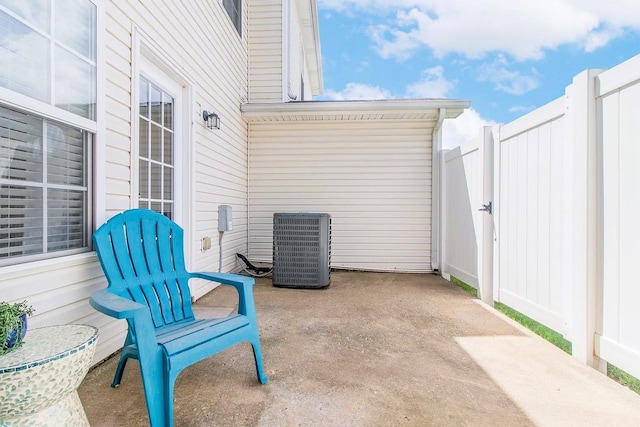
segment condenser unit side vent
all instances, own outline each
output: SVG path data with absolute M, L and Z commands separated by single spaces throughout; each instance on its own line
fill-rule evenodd
M 331 234 L 331 218 L 329 214 L 323 213 L 275 213 L 273 220 L 273 264 L 272 281 L 274 286 L 296 288 L 322 288 L 328 286 L 330 282 Z

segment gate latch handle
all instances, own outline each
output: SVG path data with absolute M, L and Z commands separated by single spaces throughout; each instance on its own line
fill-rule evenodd
M 479 211 L 484 211 L 490 213 L 488 214 L 492 214 L 492 203 L 490 200 L 488 204 L 484 204 L 483 203 L 482 208 L 479 209 Z

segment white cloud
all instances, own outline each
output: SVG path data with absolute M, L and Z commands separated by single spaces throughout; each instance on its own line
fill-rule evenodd
M 404 98 L 447 98 L 454 86 L 453 82 L 447 80 L 444 75 L 444 70 L 442 66 L 437 66 L 423 70 L 421 79 L 406 86 Z M 361 83 L 350 82 L 341 91 L 331 90 L 327 90 L 322 98 L 332 100 L 360 100 L 393 99 L 397 97 L 392 92 L 384 88 Z
M 385 59 L 393 57 L 399 61 L 408 60 L 421 45 L 420 41 L 416 39 L 409 34 L 399 30 L 392 29 L 385 25 L 377 25 L 369 28 L 369 35 L 374 44 L 374 51 L 380 56 Z M 392 41 L 387 38 L 388 32 L 392 37 Z
M 544 55 L 544 51 L 565 44 L 577 45 L 586 51 L 592 51 L 603 46 L 629 29 L 640 32 L 640 0 L 542 0 L 530 1 L 496 0 L 473 1 L 469 0 L 319 0 L 321 8 L 353 13 L 359 12 L 393 18 L 383 26 L 372 27 L 370 34 L 376 51 L 383 57 L 404 60 L 414 54 L 419 47 L 425 46 L 433 50 L 435 55 L 441 57 L 450 53 L 458 53 L 476 59 L 492 52 L 504 52 L 518 60 L 539 59 Z
M 442 139 L 444 149 L 451 149 L 478 138 L 481 131 L 484 126 L 493 126 L 497 123 L 483 119 L 478 112 L 471 107 L 455 119 L 449 120 L 445 120 L 443 124 Z
M 444 76 L 444 71 L 442 66 L 438 66 L 427 69 L 423 72 L 423 78 L 419 81 L 408 85 L 406 91 L 406 96 L 410 98 L 446 98 L 454 86 L 452 82 L 448 81 Z
M 605 46 L 613 39 L 621 35 L 621 30 L 603 30 L 601 31 L 592 32 L 585 40 L 583 44 L 585 52 L 592 52 L 600 48 Z
M 394 98 L 391 93 L 391 92 L 385 89 L 374 86 L 359 83 L 355 83 L 348 83 L 344 89 L 340 91 L 329 90 L 325 91 L 324 98 L 331 100 L 363 100 L 386 99 Z
M 349 12 L 355 9 L 362 10 L 374 14 L 385 14 L 392 10 L 399 8 L 408 8 L 418 6 L 425 1 L 417 0 L 319 0 L 318 5 L 320 9 L 329 9 L 341 12 Z
M 498 55 L 493 63 L 483 64 L 480 68 L 478 78 L 481 81 L 490 81 L 495 83 L 495 90 L 515 95 L 522 95 L 537 88 L 540 85 L 534 69 L 530 75 L 524 75 L 519 72 L 509 70 L 509 63 L 503 55 Z

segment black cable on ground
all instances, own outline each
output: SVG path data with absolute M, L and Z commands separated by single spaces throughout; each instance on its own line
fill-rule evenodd
M 241 264 L 242 267 L 245 272 L 254 277 L 263 277 L 269 275 L 273 271 L 272 267 L 261 267 L 253 265 L 246 257 L 241 254 L 236 253 L 236 257 L 242 261 Z

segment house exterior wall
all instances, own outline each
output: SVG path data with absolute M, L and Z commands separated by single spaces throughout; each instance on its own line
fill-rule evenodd
M 218 247 L 214 244 L 211 250 L 201 252 L 201 237 L 217 235 L 217 205 L 226 204 L 233 206 L 234 230 L 224 234 L 222 272 L 235 269 L 235 253 L 246 251 L 247 219 L 247 125 L 240 113 L 241 94 L 247 92 L 248 47 L 246 1 L 243 7 L 243 36 L 239 36 L 220 1 L 203 3 L 196 0 L 174 1 L 140 0 L 136 1 L 103 1 L 97 13 L 104 24 L 99 38 L 105 42 L 99 62 L 98 107 L 104 113 L 99 119 L 95 153 L 96 227 L 119 211 L 137 206 L 136 181 L 136 136 L 138 132 L 134 118 L 138 73 L 142 71 L 142 56 L 148 57 L 183 87 L 183 116 L 176 119 L 185 122 L 178 146 L 183 152 L 183 163 L 175 167 L 184 203 L 179 221 L 185 230 L 188 268 L 192 270 L 218 270 Z M 100 332 L 95 361 L 101 360 L 121 347 L 126 329 L 125 321 L 116 321 L 93 310 L 87 301 L 91 293 L 107 285 L 94 252 L 1 268 L 0 294 L 3 300 L 28 300 L 37 311 L 30 321 L 30 327 L 72 323 L 82 323 L 97 326 Z M 221 118 L 221 130 L 211 130 L 205 127 L 201 115 L 203 109 L 216 112 Z M 194 282 L 192 288 L 195 298 L 210 290 Z
M 249 152 L 249 256 L 251 260 L 272 262 L 272 236 L 273 214 L 277 212 L 325 212 L 332 215 L 332 267 L 378 271 L 429 271 L 431 247 L 431 166 L 432 152 L 431 139 L 433 123 L 426 121 L 389 120 L 377 121 L 319 121 L 250 123 Z
M 124 28 L 122 39 L 107 44 L 110 53 L 105 60 L 112 70 L 107 75 L 107 85 L 111 84 L 110 76 L 124 74 L 120 79 L 125 86 L 107 90 L 107 94 L 114 94 L 107 110 L 111 116 L 120 111 L 120 117 L 111 120 L 108 115 L 106 125 L 107 141 L 111 141 L 113 132 L 118 135 L 119 146 L 108 145 L 106 156 L 114 167 L 107 167 L 107 180 L 120 181 L 120 193 L 113 194 L 107 190 L 105 197 L 108 215 L 136 205 L 131 194 L 132 138 L 137 131 L 125 106 L 134 104 L 134 96 L 126 87 L 135 87 L 138 68 L 136 61 L 142 53 L 135 40 L 150 47 L 159 66 L 169 69 L 186 89 L 184 104 L 187 128 L 183 135 L 182 149 L 192 154 L 185 158 L 180 179 L 186 194 L 181 224 L 185 230 L 188 269 L 196 270 L 217 270 L 228 271 L 235 268 L 235 253 L 246 246 L 247 216 L 246 202 L 247 152 L 247 129 L 239 110 L 240 94 L 247 91 L 247 14 L 243 12 L 243 35 L 239 35 L 220 2 L 211 2 L 204 8 L 195 0 L 177 3 L 167 1 L 162 4 L 156 1 L 139 2 L 120 7 L 113 3 L 109 3 L 108 12 L 114 21 L 108 28 L 119 25 Z M 222 266 L 218 266 L 219 248 L 214 245 L 210 251 L 201 251 L 201 239 L 205 236 L 217 236 L 217 207 L 220 203 L 233 206 L 234 230 L 225 234 L 222 246 Z M 217 113 L 221 119 L 221 129 L 213 131 L 205 127 L 200 112 L 205 109 Z M 202 283 L 192 283 L 193 297 L 199 297 L 212 288 L 201 287 Z M 120 58 L 134 58 L 128 71 Z M 122 107 L 118 109 L 110 107 L 116 103 Z M 202 44 L 202 36 L 209 42 Z M 117 348 L 120 344 L 117 339 L 114 343 Z
M 283 57 L 284 53 L 283 44 L 283 0 L 248 0 L 249 46 L 249 102 L 283 102 Z
M 252 103 L 274 103 L 307 100 L 311 100 L 314 94 L 312 89 L 311 78 L 302 34 L 303 21 L 302 16 L 305 11 L 300 10 L 300 2 L 296 0 L 249 0 L 248 4 L 249 46 L 249 91 L 248 100 Z M 304 94 L 302 88 L 304 80 Z

